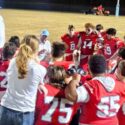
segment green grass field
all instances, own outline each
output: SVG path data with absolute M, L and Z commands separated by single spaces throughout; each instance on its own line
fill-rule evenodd
M 0 11 L 0 14 L 2 14 L 5 20 L 6 28 L 6 39 L 13 35 L 18 35 L 21 39 L 24 35 L 29 34 L 34 34 L 38 36 L 39 36 L 41 29 L 47 28 L 50 32 L 50 37 L 48 38 L 52 41 L 55 41 L 60 40 L 60 36 L 66 32 L 67 32 L 67 27 L 70 23 L 71 24 L 75 25 L 77 31 L 82 30 L 84 30 L 84 24 L 88 22 L 90 22 L 96 25 L 96 24 L 100 23 L 103 24 L 104 28 L 115 27 L 118 31 L 117 37 L 118 36 L 122 38 L 125 33 L 125 17 L 121 16 L 120 17 L 110 16 L 101 16 L 87 15 L 76 13 L 70 13 L 45 11 L 40 11 L 22 10 L 16 10 L 8 9 L 4 9 Z

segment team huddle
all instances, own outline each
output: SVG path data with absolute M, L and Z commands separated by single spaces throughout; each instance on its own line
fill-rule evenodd
M 54 42 L 50 43 L 48 39 L 49 33 L 46 29 L 41 32 L 39 40 L 35 35 L 28 35 L 23 38 L 21 42 L 18 36 L 14 36 L 9 39 L 0 50 L 0 121 L 0 125 L 107 125 L 125 125 L 125 55 L 125 38 L 123 40 L 116 36 L 116 28 L 109 28 L 105 30 L 101 24 L 95 26 L 89 22 L 84 25 L 85 31 L 76 32 L 73 25 L 68 25 L 68 33 L 61 36 L 61 42 Z

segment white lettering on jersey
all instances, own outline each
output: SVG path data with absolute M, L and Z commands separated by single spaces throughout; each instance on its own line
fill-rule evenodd
M 70 50 L 75 50 L 75 45 L 72 41 L 70 44 Z
M 98 109 L 97 114 L 98 117 L 103 118 L 111 117 L 117 115 L 118 109 L 119 111 L 120 105 L 118 103 L 120 99 L 121 98 L 117 95 L 115 96 L 102 97 L 100 102 L 97 106 Z
M 104 51 L 106 55 L 111 55 L 112 53 L 110 46 L 106 45 L 106 46 Z
M 3 79 L 4 80 L 0 81 L 0 87 L 3 88 L 7 88 L 7 76 L 6 72 L 1 71 L 0 73 L 0 77 L 3 77 Z
M 91 40 L 87 40 L 83 42 L 83 46 L 84 50 L 86 48 L 92 49 L 92 41 Z
M 52 116 L 58 107 L 59 107 L 59 112 L 63 113 L 67 113 L 66 114 L 65 116 L 57 116 L 58 118 L 58 122 L 62 124 L 65 124 L 69 122 L 73 111 L 72 112 L 71 104 L 72 105 L 74 104 L 66 99 L 61 99 L 61 100 L 60 102 L 58 98 L 55 98 L 51 96 L 46 96 L 44 101 L 46 101 L 43 103 L 47 104 L 51 104 L 51 105 L 47 112 L 46 111 L 46 115 L 45 113 L 41 118 L 41 120 L 49 122 L 53 121 L 52 120 Z M 66 105 L 70 105 L 71 106 L 66 107 Z

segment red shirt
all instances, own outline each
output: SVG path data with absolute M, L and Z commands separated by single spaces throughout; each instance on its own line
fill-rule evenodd
M 119 111 L 117 115 L 119 123 L 118 125 L 125 125 L 125 101 L 122 106 L 121 106 Z M 117 77 L 115 77 L 116 79 L 117 81 Z M 124 83 L 123 82 L 123 84 L 124 84 Z
M 118 116 L 119 124 L 117 125 L 125 125 L 125 102 L 120 109 L 117 116 Z
M 111 78 L 106 81 L 105 82 L 106 78 L 104 77 L 99 80 L 96 78 L 95 80 L 95 78 L 85 83 L 84 85 L 87 90 L 89 94 L 89 101 L 83 105 L 81 109 L 82 109 L 80 119 L 80 123 L 84 124 L 99 125 L 118 125 L 118 123 L 117 114 L 120 107 L 123 103 L 125 99 L 125 87 L 122 83 L 118 81 L 113 79 L 113 81 L 112 80 L 113 75 Z M 113 88 L 109 91 L 110 86 L 114 80 L 114 84 L 115 83 Z M 106 86 L 107 83 L 107 88 Z M 98 78 L 100 78 L 99 76 Z M 111 77 L 107 77 L 109 78 Z
M 106 35 L 106 31 L 101 31 L 103 32 L 100 32 L 102 37 L 105 37 Z
M 1 99 L 1 98 L 5 92 L 7 87 L 7 76 L 6 78 L 7 74 L 6 72 L 7 70 L 9 65 L 9 61 L 0 61 L 0 101 Z
M 5 91 L 6 89 L 7 81 L 6 74 L 7 76 L 6 71 L 7 70 L 9 65 L 9 61 L 1 61 L 0 64 L 0 91 Z
M 79 37 L 78 38 L 78 33 L 75 33 L 72 37 L 68 34 L 66 34 L 61 37 L 62 41 L 66 43 L 67 47 L 66 54 L 66 61 L 72 61 L 73 57 L 72 56 L 73 51 L 75 50 L 78 43 Z
M 92 33 L 89 35 L 86 34 L 86 32 L 81 32 L 80 34 L 82 42 L 81 45 L 81 55 L 92 55 L 94 51 L 94 47 L 96 43 L 97 38 L 98 38 L 97 34 Z
M 103 6 L 101 5 L 97 7 L 98 11 L 103 11 Z
M 111 56 L 112 58 L 112 56 L 117 50 L 118 49 L 124 46 L 125 46 L 124 42 L 120 40 L 117 38 L 112 38 L 109 40 L 106 35 L 104 38 L 104 46 L 102 52 L 102 54 L 107 58 L 105 59 L 109 59 Z
M 35 125 L 69 125 L 70 122 L 74 114 L 75 114 L 77 110 L 77 106 L 75 103 L 75 105 L 71 102 L 66 99 L 64 94 L 64 90 L 61 90 L 54 87 L 50 85 L 45 84 L 47 85 L 44 86 L 48 89 L 48 95 L 44 97 L 44 95 L 38 92 L 36 106 L 36 112 Z

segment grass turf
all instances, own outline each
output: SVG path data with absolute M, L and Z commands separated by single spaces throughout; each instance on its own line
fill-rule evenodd
M 9 37 L 13 35 L 18 35 L 21 39 L 24 35 L 29 34 L 34 34 L 38 36 L 39 38 L 40 31 L 45 28 L 47 28 L 50 32 L 49 40 L 54 41 L 60 40 L 60 36 L 66 32 L 67 32 L 67 27 L 69 24 L 73 24 L 76 28 L 76 31 L 83 30 L 84 30 L 84 24 L 88 22 L 90 22 L 96 25 L 97 24 L 101 23 L 104 27 L 105 29 L 111 27 L 115 27 L 118 31 L 117 36 L 121 37 L 122 39 L 125 34 L 125 17 L 121 16 L 120 17 L 110 16 L 104 16 L 86 15 L 78 13 L 66 13 L 62 12 L 44 11 L 25 10 L 8 9 L 4 9 L 0 11 L 0 14 L 3 15 L 4 19 L 5 19 L 6 31 L 6 39 L 7 41 Z

